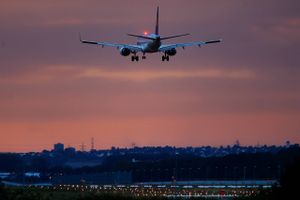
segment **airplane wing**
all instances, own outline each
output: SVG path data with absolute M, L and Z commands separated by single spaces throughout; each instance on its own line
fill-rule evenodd
M 116 47 L 117 49 L 124 48 L 122 47 L 130 49 L 131 51 L 138 52 L 143 50 L 140 46 L 136 45 L 126 44 L 121 44 L 105 42 L 94 41 L 82 40 L 80 36 L 80 39 L 81 43 L 90 44 L 99 45 L 103 47 L 107 46 L 110 47 Z
M 201 46 L 214 43 L 218 43 L 222 41 L 221 39 L 217 40 L 203 41 L 195 42 L 183 43 L 171 44 L 161 45 L 161 48 L 160 46 L 159 51 L 164 52 L 168 50 L 169 50 L 180 47 L 184 48 L 186 47 L 193 46 L 197 46 L 201 47 Z

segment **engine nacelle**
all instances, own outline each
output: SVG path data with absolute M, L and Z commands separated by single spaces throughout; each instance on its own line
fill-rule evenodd
M 168 49 L 165 53 L 170 56 L 172 56 L 176 55 L 177 52 L 175 48 L 169 50 Z
M 120 49 L 120 54 L 123 56 L 129 56 L 131 52 L 131 50 L 127 48 L 123 47 Z

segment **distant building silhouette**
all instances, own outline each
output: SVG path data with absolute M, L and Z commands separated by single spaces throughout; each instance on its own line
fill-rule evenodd
M 53 148 L 54 152 L 63 152 L 64 150 L 64 144 L 60 143 L 56 143 L 58 144 L 54 144 L 54 150 Z

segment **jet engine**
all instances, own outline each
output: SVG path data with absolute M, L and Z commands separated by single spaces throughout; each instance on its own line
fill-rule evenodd
M 168 49 L 165 53 L 170 56 L 172 56 L 176 55 L 177 52 L 175 48 L 169 50 Z
M 123 47 L 120 49 L 120 54 L 123 56 L 129 56 L 131 52 L 131 50 L 127 48 Z

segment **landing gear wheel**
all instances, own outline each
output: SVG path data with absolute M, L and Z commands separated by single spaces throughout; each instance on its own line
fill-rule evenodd
M 166 57 L 164 56 L 162 56 L 162 61 L 164 62 Z
M 166 56 L 166 60 L 169 61 L 169 56 Z
M 142 59 L 146 59 L 146 56 L 144 55 L 143 54 Z
M 131 60 L 132 62 L 135 61 L 139 61 L 139 56 L 131 56 Z

